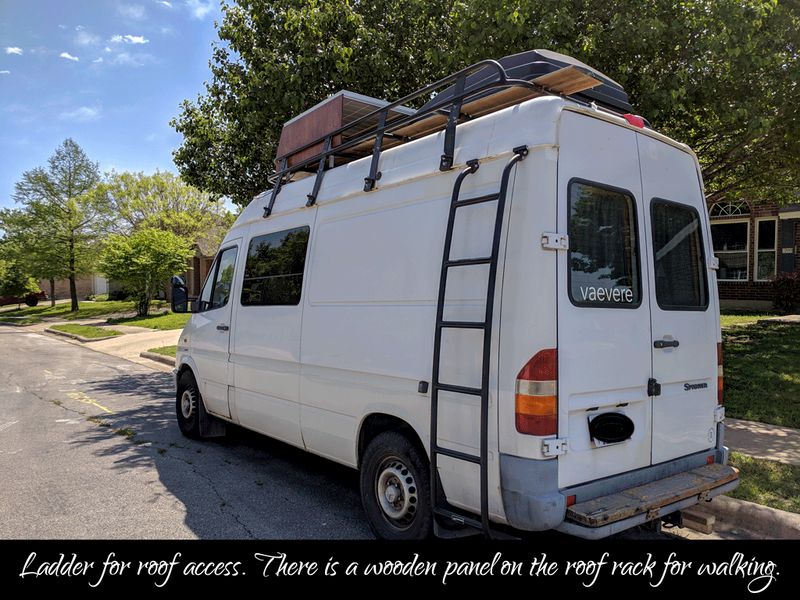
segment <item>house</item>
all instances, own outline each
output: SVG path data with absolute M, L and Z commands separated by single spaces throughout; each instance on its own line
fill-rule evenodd
M 745 201 L 723 201 L 708 204 L 714 252 L 719 261 L 717 274 L 720 304 L 723 308 L 770 309 L 774 298 L 772 282 L 778 274 L 796 272 L 800 267 L 796 249 L 800 243 L 800 204 L 783 205 L 753 203 Z
M 99 274 L 94 273 L 77 276 L 75 282 L 78 300 L 82 300 L 91 295 L 105 294 L 109 292 L 109 285 L 108 280 Z M 65 299 L 70 298 L 70 284 L 69 279 L 65 278 L 55 280 L 54 292 L 52 294 L 55 299 Z M 51 294 L 50 280 L 43 279 L 38 282 L 40 289 L 46 292 L 49 298 Z

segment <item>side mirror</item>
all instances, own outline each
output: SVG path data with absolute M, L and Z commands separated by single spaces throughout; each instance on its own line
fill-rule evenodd
M 173 313 L 184 313 L 191 312 L 189 305 L 188 291 L 183 279 L 178 276 L 172 276 L 172 291 L 171 308 Z

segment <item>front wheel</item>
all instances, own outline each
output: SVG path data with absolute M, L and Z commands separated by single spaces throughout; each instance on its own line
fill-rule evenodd
M 176 398 L 176 409 L 178 425 L 183 435 L 190 438 L 200 438 L 200 417 L 199 412 L 202 401 L 197 384 L 194 377 L 188 370 L 180 375 Z
M 377 538 L 393 540 L 421 540 L 430 536 L 432 527 L 432 512 L 430 500 L 429 467 L 425 455 L 405 436 L 397 432 L 386 432 L 374 438 L 365 451 L 360 472 L 360 484 L 362 503 L 370 525 Z

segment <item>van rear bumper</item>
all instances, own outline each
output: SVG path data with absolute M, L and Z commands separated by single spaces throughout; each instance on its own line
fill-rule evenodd
M 562 489 L 558 489 L 558 459 L 540 460 L 530 459 L 504 454 L 500 454 L 500 469 L 502 497 L 507 523 L 518 530 L 537 531 L 552 529 L 587 538 L 601 538 L 695 504 L 699 501 L 700 493 L 708 499 L 736 488 L 739 480 L 713 482 L 697 493 L 689 496 L 684 495 L 637 514 L 592 527 L 568 520 L 566 501 L 568 496 L 576 496 L 577 504 L 629 490 L 707 466 L 712 459 L 712 466 L 725 465 L 728 457 L 728 449 L 723 446 L 723 426 L 719 423 L 718 446 L 714 448 L 655 465 Z
M 651 520 L 660 518 L 679 510 L 690 507 L 703 500 L 709 500 L 718 495 L 731 491 L 737 487 L 739 483 L 737 471 L 736 478 L 706 490 L 698 491 L 683 499 L 669 503 L 652 506 L 648 509 L 646 504 L 642 503 L 640 512 L 632 516 L 616 520 L 603 525 L 591 526 L 579 523 L 570 519 L 566 520 L 555 529 L 564 533 L 588 539 L 600 539 L 645 523 Z

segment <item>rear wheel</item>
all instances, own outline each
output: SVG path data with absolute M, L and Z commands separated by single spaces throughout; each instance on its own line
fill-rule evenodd
M 429 468 L 425 455 L 407 437 L 397 432 L 386 432 L 376 437 L 368 446 L 363 457 L 360 476 L 361 499 L 370 525 L 377 538 L 394 540 L 421 540 L 430 536 L 432 525 L 432 513 L 430 501 Z
M 200 430 L 199 426 L 200 422 L 199 413 L 202 401 L 197 384 L 193 375 L 188 371 L 184 371 L 179 378 L 176 400 L 176 409 L 178 425 L 183 435 L 190 438 L 200 438 Z

